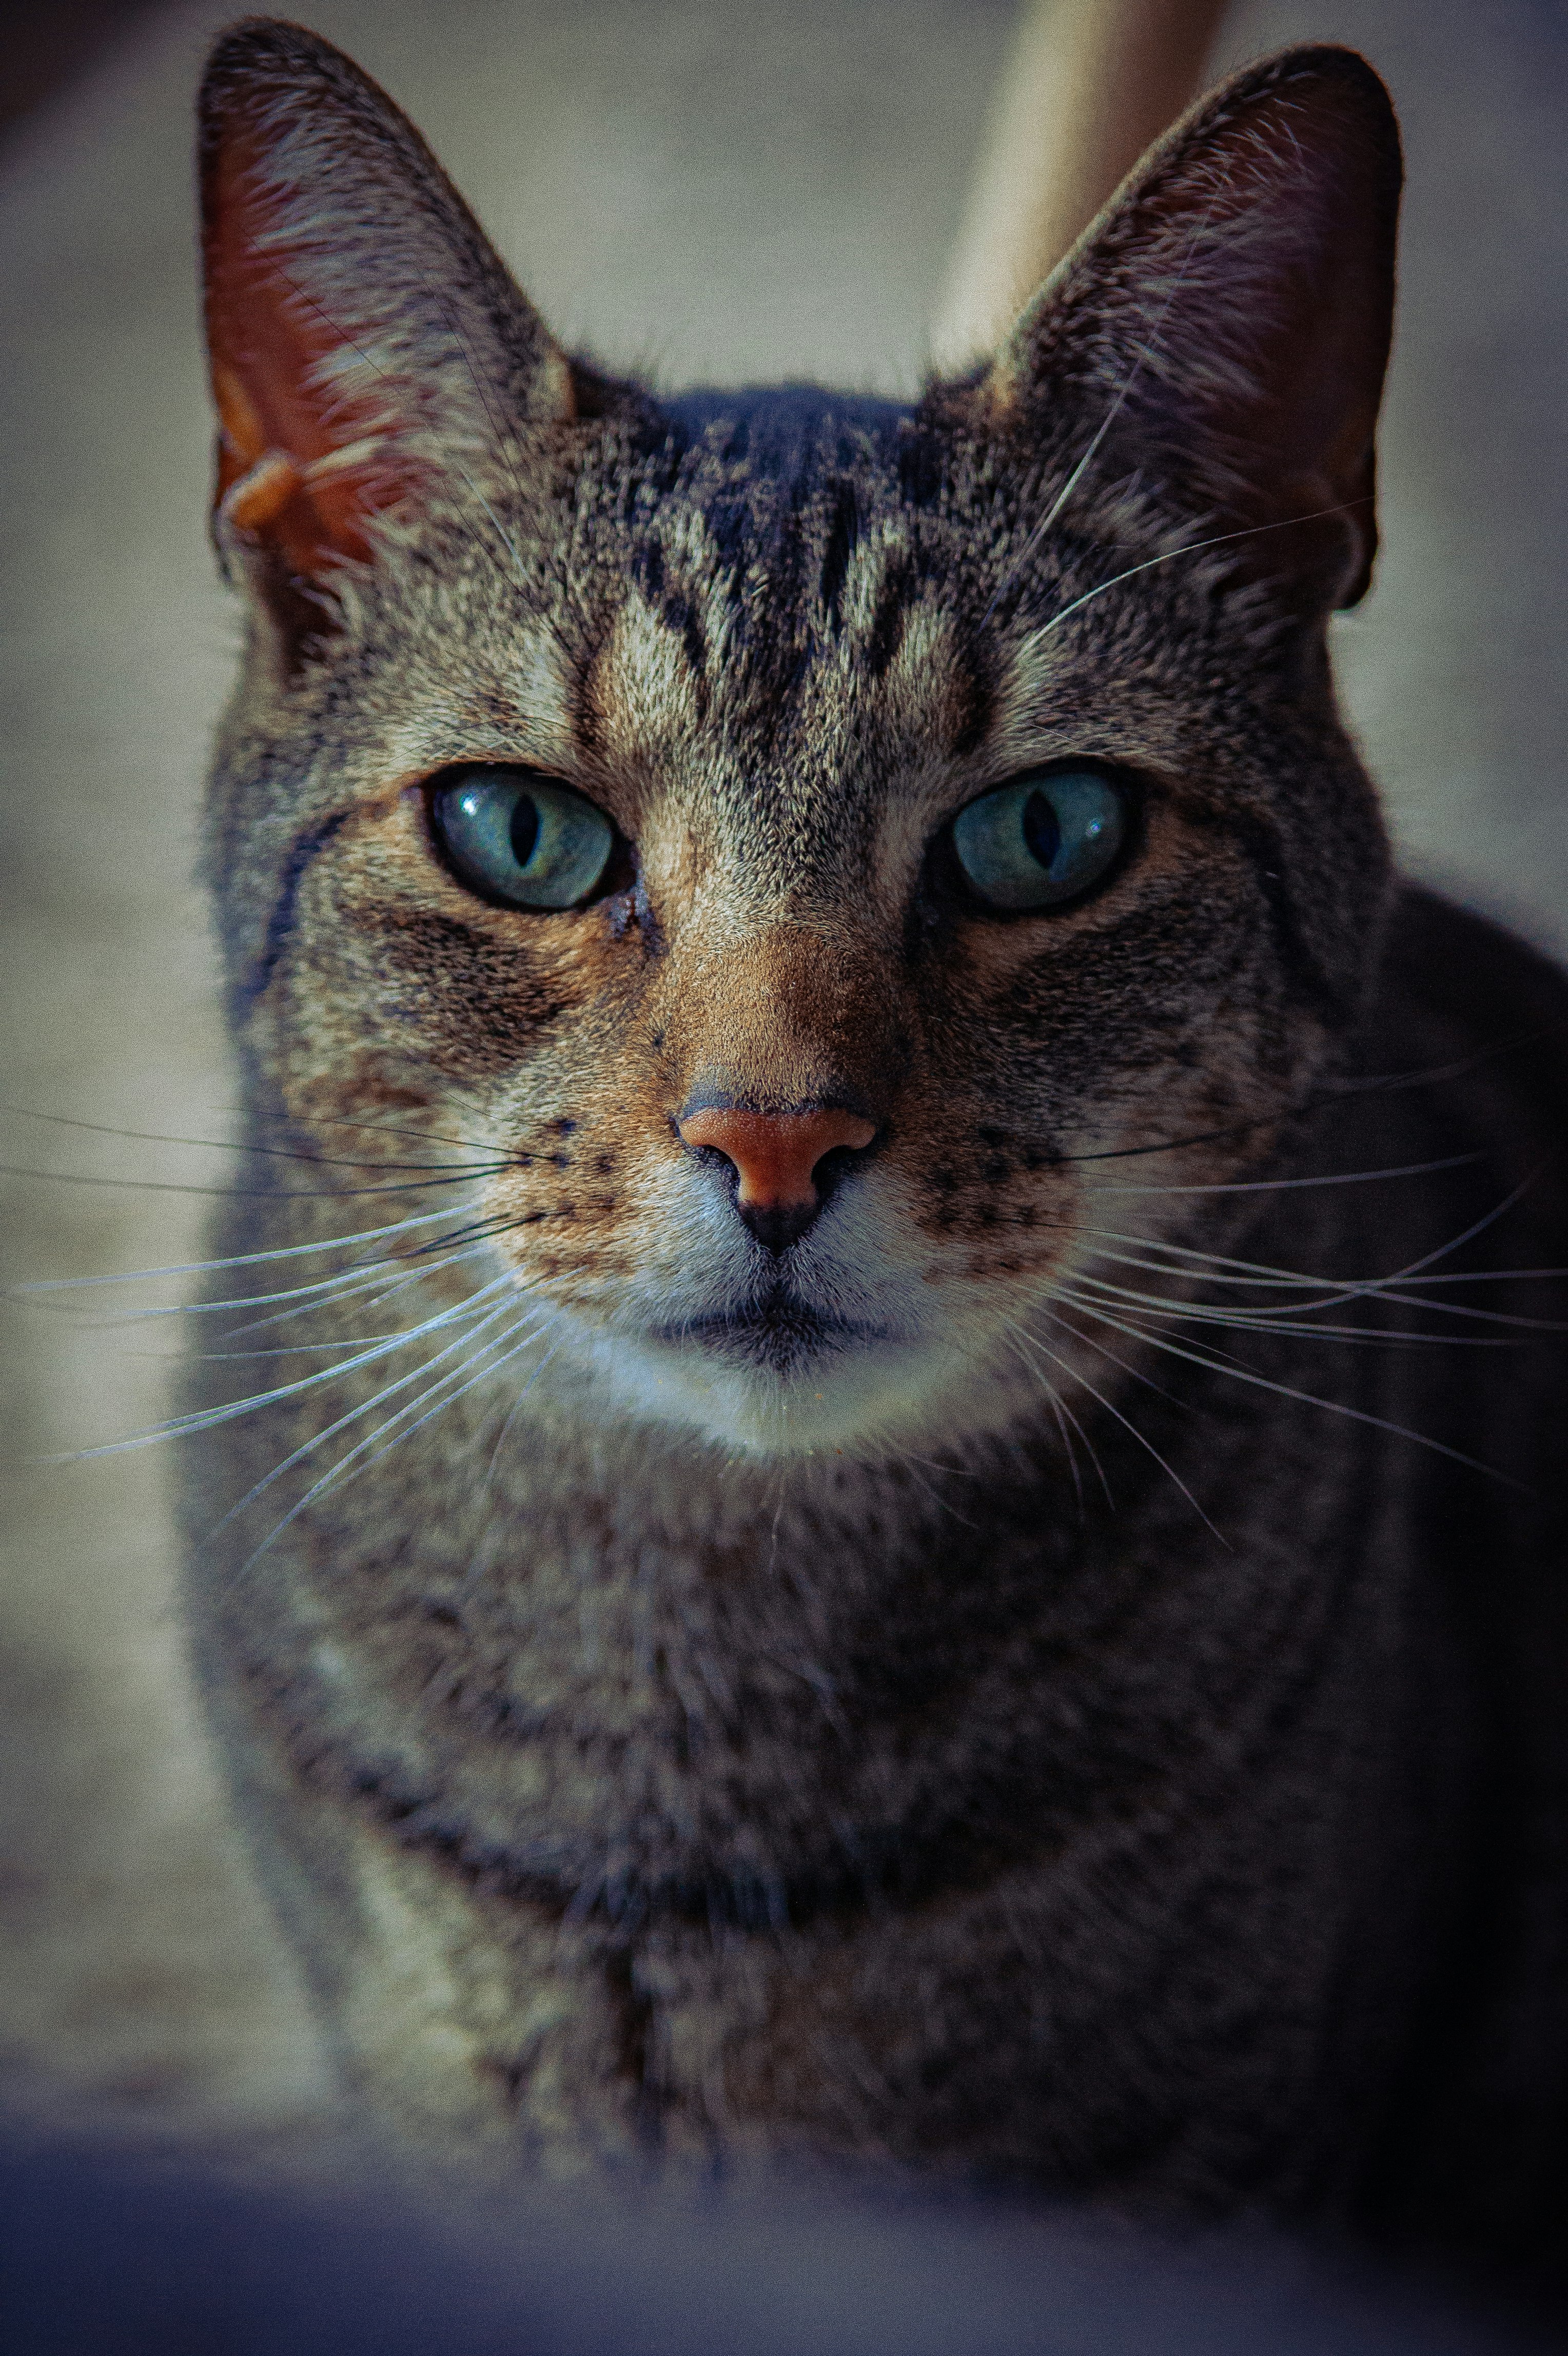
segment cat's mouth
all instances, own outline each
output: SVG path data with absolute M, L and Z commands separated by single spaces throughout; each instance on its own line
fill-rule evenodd
M 843 1319 L 820 1312 L 781 1287 L 739 1309 L 693 1316 L 655 1330 L 655 1339 L 670 1346 L 696 1349 L 751 1366 L 763 1366 L 785 1376 L 830 1353 L 892 1339 L 886 1327 Z

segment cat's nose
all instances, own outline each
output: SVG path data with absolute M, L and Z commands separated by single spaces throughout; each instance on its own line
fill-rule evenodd
M 757 1239 L 772 1251 L 783 1251 L 807 1230 L 822 1206 L 823 1192 L 819 1165 L 834 1151 L 860 1151 L 871 1144 L 877 1131 L 874 1121 L 839 1108 L 812 1108 L 782 1113 L 765 1113 L 736 1107 L 710 1106 L 698 1108 L 676 1120 L 677 1132 L 688 1148 L 719 1153 L 736 1173 L 736 1208 Z

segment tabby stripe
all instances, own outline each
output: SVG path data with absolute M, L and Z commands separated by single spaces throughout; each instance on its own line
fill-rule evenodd
M 292 844 L 282 872 L 281 887 L 268 920 L 263 950 L 252 976 L 242 991 L 242 1004 L 248 1009 L 265 991 L 293 931 L 300 889 L 306 873 L 318 852 L 331 841 L 351 815 L 347 809 L 337 811 L 304 831 Z

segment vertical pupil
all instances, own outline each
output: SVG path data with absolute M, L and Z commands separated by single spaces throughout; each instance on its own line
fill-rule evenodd
M 521 794 L 515 803 L 510 826 L 510 847 L 519 867 L 526 867 L 537 842 L 541 828 L 537 807 L 532 796 Z
M 1042 867 L 1048 870 L 1053 864 L 1060 848 L 1061 831 L 1058 816 L 1050 801 L 1042 791 L 1036 790 L 1029 796 L 1024 809 L 1022 825 L 1026 846 Z

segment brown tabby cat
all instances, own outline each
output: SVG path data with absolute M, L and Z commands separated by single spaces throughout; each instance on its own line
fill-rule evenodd
M 223 1218 L 191 1430 L 192 1605 L 210 1703 L 274 1890 L 355 2080 L 414 2134 L 573 2169 L 638 2155 L 873 2158 L 1207 2213 L 1246 2206 L 1549 2263 L 1568 2175 L 1568 1697 L 1562 1465 L 1568 986 L 1498 933 L 1393 880 L 1374 793 L 1335 713 L 1325 623 L 1365 589 L 1374 552 L 1372 437 L 1390 333 L 1400 148 L 1385 91 L 1354 54 L 1300 48 L 1232 79 L 1158 144 L 983 366 L 903 407 L 805 389 L 658 400 L 558 348 L 407 122 L 349 62 L 308 32 L 252 19 L 219 42 L 200 102 L 208 320 L 221 423 L 216 536 L 251 612 L 250 652 L 219 755 L 208 839 L 249 1107 L 250 1173 Z M 262 1353 L 260 1391 L 234 1401 L 223 1355 Z

